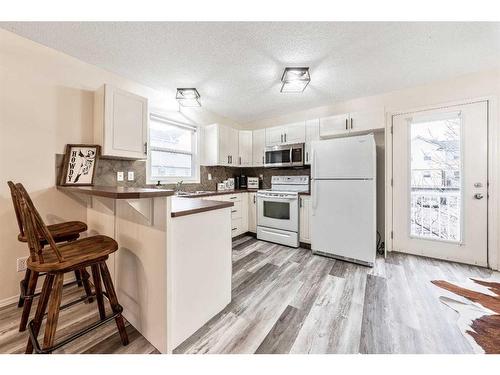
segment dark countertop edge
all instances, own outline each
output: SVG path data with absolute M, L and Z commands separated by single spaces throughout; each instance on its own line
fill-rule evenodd
M 130 199 L 151 198 L 172 196 L 176 193 L 173 190 L 163 189 L 146 188 L 124 187 L 96 186 L 57 186 L 57 189 L 62 191 L 102 197 L 117 199 Z
M 201 194 L 195 194 L 191 195 L 181 196 L 183 198 L 196 198 L 213 196 L 224 195 L 236 194 L 243 193 L 252 193 L 263 189 L 233 189 L 235 190 L 214 191 L 209 192 Z
M 232 207 L 235 204 L 232 202 L 227 202 L 207 200 L 197 200 L 187 199 L 190 197 L 173 197 L 172 200 L 172 206 L 171 217 L 178 217 L 190 215 L 209 211 Z M 177 205 L 179 207 L 174 207 Z

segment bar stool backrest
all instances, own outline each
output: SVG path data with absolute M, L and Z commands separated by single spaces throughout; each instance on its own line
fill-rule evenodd
M 44 239 L 54 252 L 59 262 L 63 262 L 64 260 L 50 232 L 47 228 L 42 218 L 36 209 L 29 195 L 21 183 L 17 183 L 15 186 L 17 190 L 18 203 L 22 214 L 22 225 L 24 228 L 32 259 L 37 261 L 43 264 L 43 246 L 40 242 L 40 239 Z
M 10 189 L 13 204 L 16 217 L 19 229 L 19 233 L 21 237 L 25 236 L 24 230 L 22 222 L 22 218 L 21 207 L 20 209 L 18 194 L 17 189 L 15 185 L 12 181 L 8 181 L 7 183 Z

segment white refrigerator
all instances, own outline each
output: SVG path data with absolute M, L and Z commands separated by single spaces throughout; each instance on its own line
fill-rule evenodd
M 311 185 L 312 204 L 311 223 L 311 246 L 313 253 L 332 257 L 365 265 L 373 266 L 376 254 L 376 147 L 373 134 L 357 136 L 318 141 L 312 142 Z

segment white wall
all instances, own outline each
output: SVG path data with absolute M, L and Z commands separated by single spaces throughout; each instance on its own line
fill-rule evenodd
M 492 109 L 493 116 L 490 120 L 490 126 L 500 126 L 500 111 L 498 98 L 500 94 L 500 68 L 492 70 L 484 71 L 457 77 L 453 79 L 391 92 L 374 96 L 358 98 L 325 106 L 317 107 L 302 111 L 290 113 L 282 116 L 260 120 L 251 123 L 243 124 L 243 128 L 254 129 L 269 127 L 314 118 L 322 117 L 340 113 L 353 112 L 378 108 L 385 108 L 386 113 L 396 112 L 414 109 L 419 107 L 432 106 L 452 102 L 483 97 L 493 97 L 497 98 Z M 378 231 L 382 230 L 382 219 L 385 214 L 379 210 L 384 206 L 383 185 L 379 178 L 377 204 L 378 208 Z M 385 172 L 384 161 L 380 159 L 381 153 L 385 149 L 383 139 L 376 135 L 378 156 L 377 169 L 379 177 Z M 500 247 L 493 243 L 494 247 L 490 247 L 490 265 L 494 268 L 500 268 Z M 498 216 L 500 216 L 500 207 L 495 207 Z M 499 149 L 499 140 L 493 140 Z M 498 196 L 500 192 L 498 186 L 495 192 Z M 390 124 L 390 115 L 386 119 Z
M 78 60 L 59 52 L 0 29 L 0 260 L 0 305 L 18 294 L 18 283 L 23 273 L 16 273 L 16 258 L 28 255 L 27 246 L 16 241 L 18 231 L 9 191 L 6 182 L 10 180 L 23 183 L 31 194 L 37 207 L 48 224 L 65 220 L 87 220 L 85 207 L 55 189 L 55 154 L 63 153 L 65 144 L 92 142 L 93 91 L 106 82 L 148 98 L 152 107 L 163 108 L 167 102 L 171 108 L 173 98 L 166 98 L 162 93 Z M 192 121 L 202 125 L 217 122 L 235 125 L 235 123 L 202 109 L 186 110 L 185 116 L 175 112 L 166 112 L 167 116 L 182 122 Z

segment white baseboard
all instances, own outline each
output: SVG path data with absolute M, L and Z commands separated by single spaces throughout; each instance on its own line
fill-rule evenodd
M 17 304 L 19 299 L 19 294 L 0 300 L 0 308 L 2 308 L 12 304 Z M 72 282 L 76 280 L 74 274 L 73 276 L 65 280 L 65 282 Z M 40 293 L 42 288 L 42 283 L 38 283 L 41 285 L 36 289 L 35 293 Z

